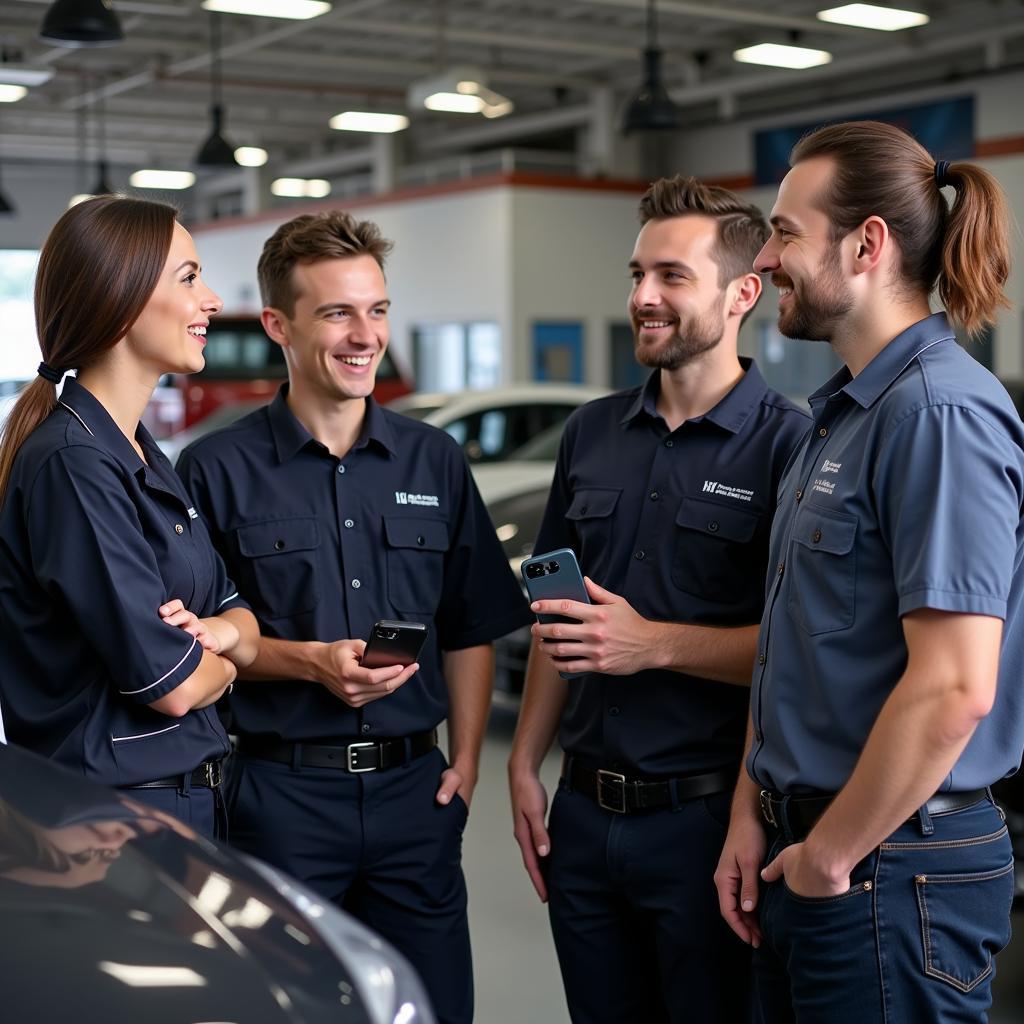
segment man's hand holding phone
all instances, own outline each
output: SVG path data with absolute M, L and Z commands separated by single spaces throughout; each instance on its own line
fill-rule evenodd
M 415 656 L 410 659 L 407 652 L 390 651 L 391 663 L 370 667 L 365 664 L 368 645 L 364 640 L 341 640 L 324 645 L 325 665 L 321 680 L 328 690 L 348 705 L 357 708 L 392 694 L 413 676 L 420 668 Z
M 583 577 L 589 604 L 573 600 L 542 599 L 531 603 L 531 609 L 541 617 L 557 616 L 561 621 L 540 621 L 531 627 L 533 635 L 542 641 L 539 650 L 551 657 L 563 674 L 575 674 L 591 672 L 615 675 L 628 675 L 657 666 L 658 648 L 655 624 L 644 618 L 623 598 L 599 586 L 587 577 Z

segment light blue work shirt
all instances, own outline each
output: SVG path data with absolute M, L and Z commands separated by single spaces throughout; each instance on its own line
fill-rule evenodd
M 900 617 L 921 608 L 998 617 L 1005 623 L 995 706 L 981 723 L 940 789 L 958 791 L 987 786 L 1018 768 L 1024 743 L 1024 614 L 1022 610 L 1024 533 L 1024 427 L 1001 383 L 957 344 L 945 314 L 935 314 L 913 325 L 890 342 L 854 379 L 845 367 L 810 398 L 814 426 L 782 477 L 770 545 L 769 575 L 752 690 L 754 741 L 746 767 L 760 786 L 786 793 L 839 790 L 850 776 L 880 710 L 905 670 L 908 655 Z

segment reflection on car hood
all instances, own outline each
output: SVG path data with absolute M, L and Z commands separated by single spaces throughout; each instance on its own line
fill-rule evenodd
M 199 1022 L 335 1022 L 370 1024 L 358 981 L 305 916 L 243 858 L 194 834 L 188 827 L 123 795 L 93 784 L 23 750 L 0 744 L 0 994 L 5 1024 L 62 1022 L 144 1022 L 148 1024 L 195 1024 Z
M 549 487 L 554 476 L 555 462 L 527 461 L 506 461 L 502 462 L 478 464 L 471 466 L 472 474 L 486 506 L 516 495 L 544 487 Z

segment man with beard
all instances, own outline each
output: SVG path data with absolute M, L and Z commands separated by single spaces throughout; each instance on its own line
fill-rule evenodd
M 750 750 L 734 801 L 729 835 L 716 876 L 723 913 L 739 936 L 753 944 L 758 1021 L 842 1024 L 986 1020 L 995 955 L 1009 939 L 1013 867 L 1010 839 L 988 786 L 1019 768 L 1024 740 L 1023 688 L 1024 428 L 1000 383 L 956 343 L 950 320 L 972 335 L 994 321 L 1009 270 L 1008 211 L 991 175 L 973 164 L 937 162 L 910 136 L 890 125 L 861 122 L 825 127 L 798 142 L 772 214 L 773 233 L 753 265 L 780 286 L 779 327 L 788 335 L 828 341 L 846 365 L 810 399 L 814 426 L 783 477 L 768 563 L 779 567 L 769 583 L 753 686 Z M 931 314 L 929 298 L 936 286 L 947 313 Z
M 761 212 L 724 189 L 677 177 L 654 183 L 640 202 L 641 229 L 628 267 L 632 281 L 629 303 L 638 360 L 653 370 L 645 385 L 589 403 L 569 418 L 536 551 L 572 547 L 580 558 L 592 604 L 541 600 L 533 611 L 568 616 L 579 624 L 536 625 L 525 694 L 509 767 L 515 832 L 533 886 L 548 906 L 570 1012 L 576 1022 L 743 1021 L 748 965 L 744 949 L 719 918 L 712 875 L 725 835 L 730 793 L 741 758 L 771 522 L 779 476 L 808 423 L 806 416 L 767 386 L 751 360 L 737 358 L 737 331 L 760 297 L 761 284 L 750 263 L 769 232 Z M 545 828 L 546 795 L 537 771 L 557 732 L 565 755 L 562 779 Z

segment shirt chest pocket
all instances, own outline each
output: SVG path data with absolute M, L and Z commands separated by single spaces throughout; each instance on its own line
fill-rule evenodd
M 444 557 L 449 547 L 447 523 L 442 520 L 422 517 L 383 516 L 386 547 L 388 599 L 392 607 L 398 611 L 423 615 L 429 619 L 433 617 L 440 601 L 444 578 Z
M 305 613 L 315 608 L 320 599 L 320 540 L 317 520 L 313 517 L 297 517 L 240 526 L 235 531 L 240 561 L 239 577 L 245 588 L 242 595 L 251 602 L 258 613 L 266 618 L 281 618 Z
M 675 518 L 675 534 L 671 575 L 673 584 L 681 590 L 707 601 L 726 604 L 742 601 L 750 591 L 752 576 L 757 580 L 757 591 L 761 591 L 765 567 L 768 519 L 752 510 L 730 507 L 698 498 L 683 498 Z
M 594 578 L 601 578 L 604 574 L 608 564 L 615 518 L 614 513 L 621 495 L 621 489 L 607 488 L 581 488 L 575 492 L 565 516 L 572 524 L 578 538 L 578 545 L 574 545 L 587 572 Z
M 811 636 L 847 628 L 854 622 L 856 583 L 856 553 L 854 545 L 858 523 L 857 516 L 807 506 L 799 516 L 794 527 L 788 565 L 785 570 L 788 578 L 788 608 L 795 621 Z

